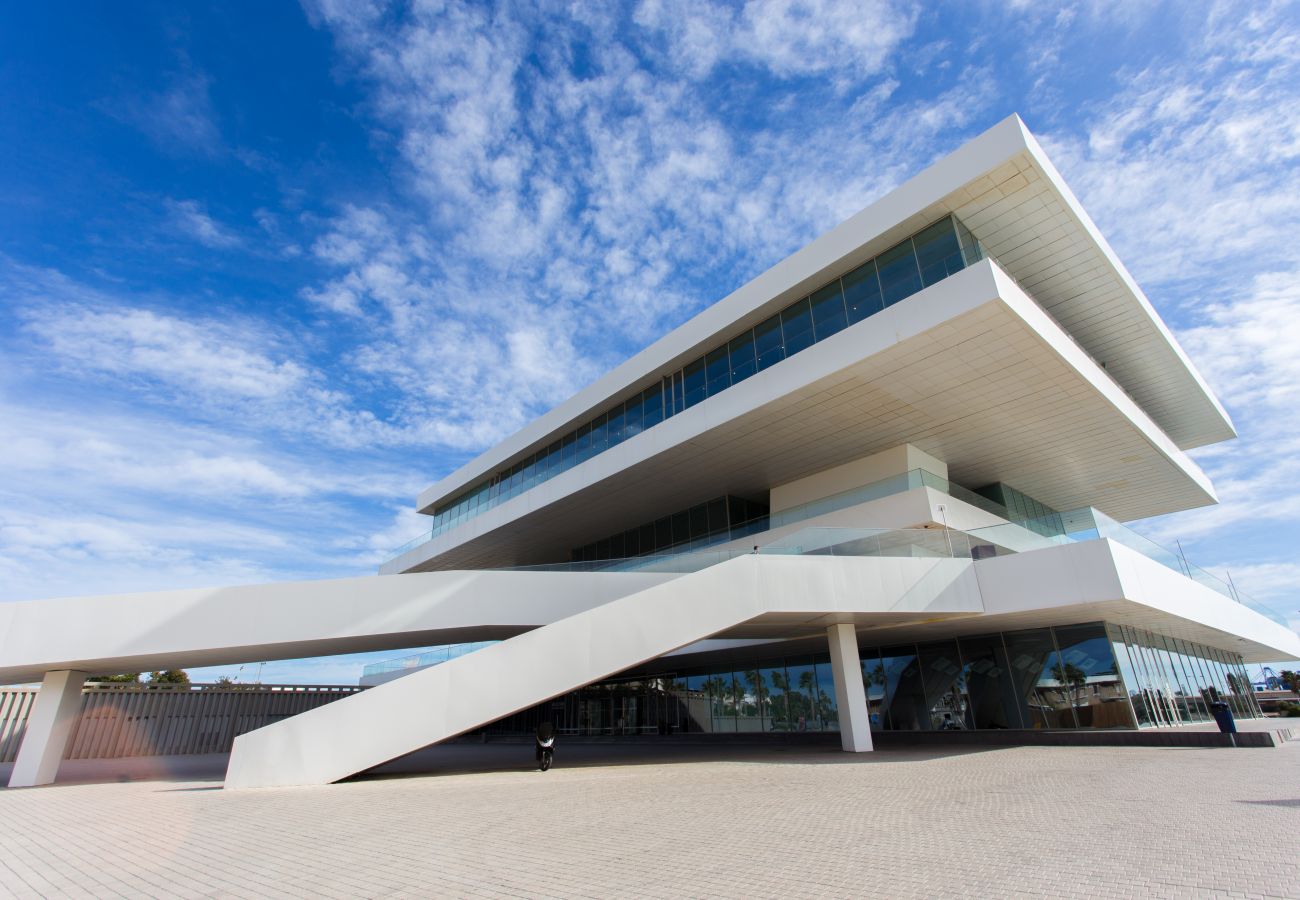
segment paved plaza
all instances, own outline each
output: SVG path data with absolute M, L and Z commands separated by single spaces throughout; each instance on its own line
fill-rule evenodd
M 523 744 L 433 748 L 409 766 L 430 768 L 435 774 L 389 774 L 326 787 L 230 792 L 219 789 L 219 757 L 128 760 L 66 768 L 70 780 L 123 779 L 0 792 L 0 896 L 193 897 L 557 896 L 562 897 L 823 897 L 827 896 L 1300 897 L 1300 744 L 1273 749 L 1007 748 L 963 752 L 897 751 L 852 756 L 819 746 L 561 745 L 555 770 L 544 774 L 530 770 L 531 748 Z

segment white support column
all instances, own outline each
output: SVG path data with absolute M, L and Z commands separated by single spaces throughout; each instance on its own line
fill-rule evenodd
M 82 689 L 86 676 L 85 672 L 63 670 L 47 672 L 28 718 L 21 745 L 8 784 L 9 788 L 51 784 L 54 780 L 82 705 Z
M 827 630 L 843 751 L 851 752 L 864 752 L 873 750 L 870 728 L 869 713 L 863 682 L 855 628 L 852 624 L 830 625 Z

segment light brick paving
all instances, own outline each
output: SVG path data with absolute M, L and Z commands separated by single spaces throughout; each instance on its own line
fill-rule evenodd
M 815 748 L 696 748 L 665 751 L 560 747 L 556 769 L 544 774 L 510 765 L 531 756 L 531 747 L 512 746 L 439 748 L 444 775 L 377 778 L 318 788 L 223 792 L 212 780 L 82 784 L 0 791 L 0 896 L 187 897 L 702 897 L 1300 897 L 1300 745 L 1271 750 L 1116 748 L 1005 748 L 976 752 L 885 752 L 856 756 Z

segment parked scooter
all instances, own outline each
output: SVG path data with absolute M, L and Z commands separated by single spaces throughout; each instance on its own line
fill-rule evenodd
M 536 750 L 535 754 L 539 769 L 544 772 L 552 767 L 555 739 L 555 735 L 551 723 L 543 722 L 538 726 L 536 738 Z

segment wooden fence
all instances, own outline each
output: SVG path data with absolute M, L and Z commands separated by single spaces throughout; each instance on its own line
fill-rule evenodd
M 235 736 L 356 693 L 363 688 L 349 686 L 87 683 L 84 688 L 81 714 L 65 752 L 65 759 L 80 759 L 229 752 Z M 14 761 L 38 690 L 32 688 L 0 688 L 0 763 Z

